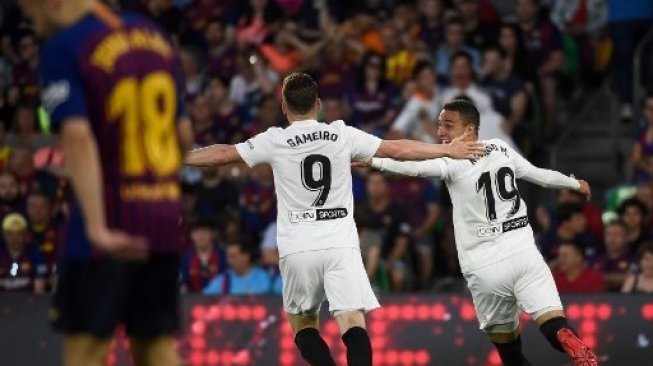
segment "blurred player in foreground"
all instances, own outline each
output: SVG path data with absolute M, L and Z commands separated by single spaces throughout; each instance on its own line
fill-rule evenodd
M 453 218 L 456 242 L 461 268 L 472 295 L 481 330 L 487 333 L 497 349 L 503 364 L 507 366 L 530 365 L 522 353 L 519 325 L 520 308 L 533 317 L 540 327 L 542 333 L 554 348 L 569 355 L 577 366 L 597 365 L 596 356 L 580 339 L 568 323 L 550 270 L 536 247 L 527 214 L 527 208 L 517 189 L 516 179 L 523 179 L 547 188 L 564 188 L 576 190 L 589 197 L 590 188 L 587 182 L 568 177 L 558 172 L 535 167 L 501 140 L 482 141 L 486 146 L 484 154 L 470 160 L 434 159 L 418 162 L 402 162 L 389 159 L 372 159 L 372 166 L 381 170 L 410 176 L 437 177 L 444 180 L 449 190 L 453 205 Z M 454 100 L 444 105 L 439 117 L 437 136 L 444 144 L 466 134 L 468 141 L 478 141 L 479 113 L 473 103 L 463 100 Z
M 282 91 L 282 109 L 290 125 L 285 128 L 271 128 L 243 143 L 235 145 L 215 145 L 192 151 L 185 162 L 189 165 L 205 167 L 243 161 L 249 166 L 267 163 L 273 168 L 278 205 L 278 244 L 283 285 L 283 303 L 296 336 L 295 341 L 303 358 L 312 365 L 336 365 L 327 345 L 319 334 L 318 312 L 325 295 L 341 332 L 343 341 L 347 348 L 347 363 L 352 366 L 372 366 L 371 343 L 365 327 L 365 312 L 375 309 L 379 304 L 371 288 L 361 257 L 359 240 L 353 216 L 353 204 L 351 166 L 351 160 L 368 160 L 375 156 L 384 156 L 407 160 L 446 156 L 463 159 L 483 150 L 477 142 L 462 143 L 461 138 L 447 145 L 436 145 L 407 140 L 385 141 L 337 121 L 327 124 L 316 121 L 321 105 L 317 95 L 317 84 L 309 75 L 298 73 L 285 78 Z
M 178 228 L 180 209 L 180 192 L 177 177 L 183 156 L 179 136 L 186 147 L 191 140 L 190 122 L 180 117 L 182 112 L 177 58 L 166 36 L 152 23 L 133 15 L 117 15 L 100 3 L 92 0 L 20 0 L 23 11 L 33 22 L 37 32 L 49 39 L 43 48 L 40 61 L 43 86 L 43 102 L 51 117 L 53 129 L 61 135 L 67 173 L 75 191 L 76 201 L 72 203 L 59 270 L 59 282 L 51 315 L 55 328 L 64 333 L 63 346 L 64 364 L 68 366 L 92 366 L 105 364 L 113 331 L 120 322 L 125 324 L 134 358 L 138 365 L 179 365 L 173 336 L 178 326 L 177 302 L 179 265 Z

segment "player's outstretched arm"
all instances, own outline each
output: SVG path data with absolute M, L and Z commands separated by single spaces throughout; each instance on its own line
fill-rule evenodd
M 538 185 L 544 188 L 555 189 L 569 189 L 578 191 L 587 197 L 588 201 L 591 197 L 591 189 L 588 183 L 583 180 L 577 180 L 573 174 L 571 176 L 567 176 L 557 171 L 547 169 L 539 168 L 533 165 L 516 152 L 513 152 L 515 158 L 516 172 L 516 177 Z
M 229 164 L 230 163 L 243 163 L 244 161 L 234 145 L 216 144 L 207 147 L 195 149 L 189 152 L 185 160 L 186 165 L 198 167 L 204 167 Z
M 400 160 L 422 160 L 443 157 L 448 157 L 458 159 L 467 159 L 472 158 L 484 152 L 485 148 L 482 142 L 478 141 L 464 141 L 467 137 L 467 131 L 465 133 L 448 144 L 432 144 L 411 140 L 383 140 L 375 156 L 383 158 L 390 158 Z

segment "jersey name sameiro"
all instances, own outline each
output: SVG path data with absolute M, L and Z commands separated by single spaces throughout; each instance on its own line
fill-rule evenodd
M 355 223 L 353 217 L 353 203 L 351 165 L 352 160 L 369 160 L 375 155 L 381 142 L 379 138 L 348 126 L 342 121 L 336 121 L 329 124 L 308 120 L 295 122 L 285 128 L 272 128 L 236 146 L 241 156 L 248 166 L 269 163 L 273 170 L 278 203 L 277 231 L 277 243 L 281 257 L 299 252 L 344 247 L 359 248 L 359 242 Z

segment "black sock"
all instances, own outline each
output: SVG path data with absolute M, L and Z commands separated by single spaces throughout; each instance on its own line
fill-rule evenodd
M 372 366 L 372 351 L 370 339 L 366 330 L 360 327 L 352 327 L 342 337 L 342 339 L 347 348 L 347 362 L 349 366 Z
M 297 333 L 295 339 L 295 343 L 299 349 L 302 356 L 311 366 L 337 366 L 331 355 L 328 346 L 319 334 L 318 330 L 314 328 L 305 328 Z
M 543 323 L 540 327 L 541 332 L 553 347 L 560 352 L 565 353 L 564 349 L 557 338 L 557 334 L 560 329 L 566 328 L 570 330 L 576 335 L 576 332 L 568 323 L 565 317 L 555 317 Z
M 531 365 L 522 353 L 522 348 L 521 337 L 516 338 L 518 339 L 508 343 L 497 343 L 493 342 L 498 351 L 501 360 L 504 366 L 529 366 Z

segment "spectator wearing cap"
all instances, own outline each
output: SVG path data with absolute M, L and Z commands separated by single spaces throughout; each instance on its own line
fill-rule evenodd
M 646 224 L 646 218 L 648 214 L 645 204 L 640 201 L 636 198 L 631 198 L 624 201 L 618 209 L 619 218 L 626 225 L 627 231 L 629 249 L 633 252 L 637 252 L 638 247 L 641 243 L 652 239 L 653 237 Z
M 606 225 L 604 236 L 604 252 L 599 255 L 592 267 L 603 274 L 607 287 L 608 291 L 620 291 L 631 266 L 633 258 L 629 249 L 627 241 L 626 227 L 624 223 L 619 221 L 614 221 Z
M 558 268 L 553 274 L 556 285 L 560 293 L 589 293 L 604 292 L 606 289 L 606 285 L 601 273 L 593 269 L 587 267 L 584 252 L 582 247 L 576 243 L 572 242 L 563 242 L 559 248 L 557 261 L 558 263 Z
M 198 220 L 191 225 L 190 232 L 192 247 L 188 249 L 182 258 L 181 268 L 182 288 L 182 292 L 200 292 L 217 276 L 225 271 L 226 265 L 225 255 L 216 244 L 216 234 L 215 225 L 209 219 L 203 218 Z
M 271 293 L 273 288 L 279 289 L 279 286 L 272 283 L 272 278 L 267 271 L 253 263 L 253 248 L 241 242 L 230 242 L 227 246 L 227 261 L 229 266 L 226 272 L 217 276 L 204 288 L 203 293 L 207 295 L 262 295 Z
M 642 243 L 639 249 L 637 255 L 639 267 L 638 271 L 629 275 L 626 279 L 621 292 L 628 293 L 638 293 L 653 294 L 653 242 L 649 242 Z
M 39 252 L 34 248 L 30 248 L 28 241 L 28 227 L 27 222 L 23 216 L 17 213 L 13 213 L 6 216 L 2 221 L 2 225 L 4 244 L 0 251 L 0 291 L 21 291 L 39 293 L 45 292 L 46 286 L 46 277 L 48 273 L 48 269 L 46 264 Z

